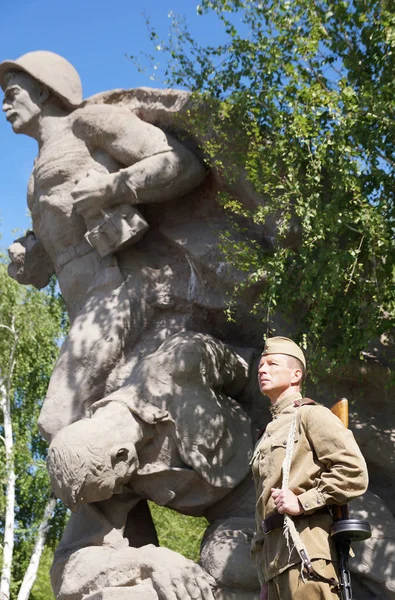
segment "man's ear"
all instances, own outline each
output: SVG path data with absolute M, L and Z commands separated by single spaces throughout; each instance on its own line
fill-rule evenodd
M 133 443 L 121 443 L 111 446 L 110 451 L 111 463 L 113 468 L 116 464 L 124 462 L 131 463 L 137 460 L 137 454 L 135 446 Z
M 303 373 L 301 369 L 297 368 L 293 370 L 294 372 L 292 378 L 292 383 L 299 384 L 301 387 L 302 383 Z
M 50 95 L 50 92 L 47 86 L 41 84 L 39 90 L 39 99 L 42 106 L 48 99 Z

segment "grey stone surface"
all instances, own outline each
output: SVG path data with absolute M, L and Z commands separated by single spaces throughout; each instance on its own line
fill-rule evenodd
M 185 91 L 144 89 L 107 91 L 82 102 L 80 80 L 73 67 L 52 53 L 39 52 L 0 65 L 0 83 L 5 91 L 3 107 L 14 132 L 26 134 L 38 141 L 38 153 L 27 193 L 34 228 L 10 247 L 9 274 L 21 283 L 43 287 L 55 272 L 72 322 L 50 382 L 39 422 L 44 437 L 51 442 L 49 470 L 57 494 L 75 510 L 56 553 L 51 577 L 59 600 L 169 599 L 180 584 L 187 598 L 211 598 L 210 583 L 216 600 L 258 600 L 258 583 L 248 558 L 255 502 L 247 465 L 253 437 L 269 417 L 256 387 L 256 363 L 262 341 L 262 325 L 248 312 L 261 288 L 257 285 L 237 298 L 234 323 L 228 322 L 223 312 L 233 285 L 247 275 L 230 268 L 221 249 L 222 231 L 230 231 L 234 239 L 253 238 L 269 246 L 277 228 L 273 221 L 261 227 L 243 221 L 243 234 L 236 230 L 215 198 L 223 183 L 220 172 L 208 172 L 199 153 L 199 134 L 189 129 L 188 111 L 202 110 Z M 342 395 L 354 400 L 351 423 L 370 468 L 374 496 L 366 496 L 359 505 L 360 514 L 367 510 L 374 520 L 374 539 L 357 549 L 358 563 L 353 560 L 357 600 L 394 598 L 393 558 L 394 470 L 393 417 L 386 362 L 374 351 L 362 364 L 350 365 L 318 390 L 310 389 L 307 394 L 330 404 Z M 201 569 L 168 550 L 155 548 L 156 534 L 145 500 L 149 499 L 189 515 L 205 515 L 210 524 L 202 544 Z M 251 208 L 262 202 L 241 173 L 232 185 L 244 207 Z
M 105 588 L 99 592 L 96 592 L 85 597 L 85 600 L 158 600 L 158 596 L 150 584 L 140 584 L 136 586 L 124 588 L 117 587 Z
M 41 243 L 38 241 L 33 232 L 28 232 L 26 235 L 14 241 L 8 250 L 9 256 L 11 261 L 8 267 L 8 272 L 10 276 L 20 283 L 26 285 L 30 284 L 39 289 L 48 285 L 51 276 L 54 272 L 52 264 Z
M 254 492 L 251 485 L 248 462 L 252 445 L 249 418 L 229 394 L 235 393 L 247 383 L 248 367 L 244 359 L 211 336 L 184 332 L 171 337 L 162 344 L 159 349 L 138 363 L 127 385 L 91 406 L 91 417 L 65 427 L 54 438 L 49 449 L 48 467 L 55 492 L 74 512 L 56 554 L 52 572 L 54 587 L 59 597 L 73 597 L 76 592 L 71 574 L 78 570 L 80 591 L 95 586 L 97 581 L 107 587 L 117 576 L 118 565 L 131 560 L 130 569 L 138 567 L 141 553 L 130 554 L 130 548 L 124 546 L 124 534 L 136 517 L 133 512 L 140 499 L 149 499 L 185 514 L 206 516 L 212 525 L 202 544 L 202 566 L 222 588 L 258 589 L 257 579 L 249 557 L 253 529 Z M 86 552 L 86 546 L 105 546 L 106 564 L 111 565 L 99 579 L 96 569 L 104 564 L 98 559 L 92 561 L 92 552 Z M 131 546 L 136 545 L 132 535 L 128 537 Z M 147 531 L 150 525 L 147 514 Z

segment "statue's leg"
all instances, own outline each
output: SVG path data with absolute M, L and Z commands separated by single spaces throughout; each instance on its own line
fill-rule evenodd
M 114 522 L 120 521 L 116 506 L 112 508 L 110 500 L 105 502 L 85 505 L 71 517 L 56 553 L 51 571 L 51 580 L 57 600 L 130 600 L 168 600 L 176 598 L 214 600 L 209 586 L 211 580 L 201 567 L 177 553 L 164 548 L 158 548 L 151 544 L 146 544 L 138 548 L 130 547 L 127 539 L 123 537 L 122 530 L 114 526 Z M 121 515 L 124 511 L 125 503 L 121 502 L 119 506 Z M 106 516 L 107 511 L 113 517 L 111 521 Z M 129 588 L 130 594 L 123 593 L 125 588 Z
M 77 512 L 72 514 L 55 555 L 51 571 L 51 578 L 54 591 L 58 600 L 78 600 L 90 592 L 95 600 L 110 600 L 113 594 L 118 598 L 115 590 L 127 586 L 130 598 L 157 600 L 157 595 L 149 580 L 142 581 L 140 567 L 137 558 L 138 548 L 150 544 L 158 545 L 156 533 L 147 502 L 142 500 L 136 503 L 136 498 L 125 496 L 116 497 L 108 501 L 82 506 Z
M 251 476 L 248 474 L 244 480 L 226 496 L 207 510 L 205 515 L 211 524 L 206 531 L 201 546 L 201 556 L 200 563 L 209 574 L 213 576 L 218 587 L 215 596 L 216 600 L 258 600 L 260 592 L 260 586 L 257 574 L 251 559 L 250 549 L 255 529 L 255 490 Z
M 109 520 L 106 513 L 115 512 L 114 517 L 119 517 L 116 505 L 111 512 L 111 500 L 103 503 L 87 504 L 71 515 L 59 545 L 56 550 L 51 571 L 51 582 L 57 599 L 79 600 L 87 594 L 110 586 L 125 585 L 133 585 L 139 582 L 139 569 L 133 569 L 134 559 L 133 553 L 138 551 L 128 547 L 128 540 L 123 537 L 122 527 L 114 527 L 114 523 Z M 125 515 L 121 515 L 119 521 L 123 521 Z
M 152 544 L 159 547 L 159 542 L 156 530 L 152 518 L 147 500 L 141 500 L 138 504 L 129 511 L 124 532 L 124 537 L 128 539 L 129 545 L 138 548 L 147 544 Z
M 86 411 L 93 402 L 106 395 L 105 385 L 109 375 L 121 358 L 125 344 L 132 330 L 130 303 L 125 284 L 117 266 L 103 270 L 95 287 L 90 289 L 83 306 L 76 318 L 63 345 L 52 375 L 39 419 L 39 427 L 42 435 L 50 442 L 60 429 L 86 416 Z
M 200 565 L 215 579 L 218 588 L 214 595 L 216 600 L 259 600 L 260 586 L 256 571 L 253 566 L 250 555 L 250 548 L 255 525 L 253 518 L 245 517 L 232 517 L 216 521 L 209 526 L 202 541 Z

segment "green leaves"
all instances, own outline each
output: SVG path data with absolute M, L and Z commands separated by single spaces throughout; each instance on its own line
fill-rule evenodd
M 369 341 L 394 326 L 393 274 L 395 218 L 393 169 L 395 162 L 395 55 L 394 50 L 395 8 L 389 0 L 320 1 L 306 0 L 203 0 L 197 11 L 203 16 L 210 11 L 217 14 L 224 41 L 218 46 L 201 46 L 191 37 L 186 26 L 178 20 L 162 50 L 169 58 L 166 74 L 166 85 L 183 84 L 211 103 L 212 122 L 195 121 L 194 126 L 204 133 L 212 132 L 204 149 L 209 162 L 231 183 L 237 171 L 244 170 L 262 200 L 262 205 L 248 215 L 238 199 L 227 198 L 223 205 L 232 213 L 260 225 L 275 224 L 275 235 L 271 245 L 244 242 L 236 245 L 224 240 L 224 253 L 235 266 L 249 273 L 245 286 L 257 281 L 267 280 L 259 301 L 253 308 L 274 332 L 276 316 L 291 322 L 300 340 L 306 339 L 313 369 L 321 372 L 361 352 Z M 238 133 L 240 142 L 229 144 L 229 132 Z
M 0 379 L 9 383 L 14 441 L 13 453 L 16 476 L 16 537 L 14 549 L 12 595 L 16 597 L 20 583 L 29 562 L 35 535 L 51 491 L 45 464 L 47 446 L 39 434 L 36 423 L 53 367 L 59 351 L 59 342 L 66 333 L 67 321 L 64 315 L 63 303 L 55 289 L 55 280 L 46 290 L 39 292 L 31 288 L 21 286 L 9 277 L 5 263 L 0 260 L 0 324 L 4 326 L 0 328 Z M 60 536 L 65 521 L 65 510 L 60 504 L 56 510 L 56 518 L 52 520 L 49 542 L 53 544 Z M 0 472 L 3 492 L 0 496 L 0 531 L 4 530 L 4 486 L 6 478 L 4 445 L 0 443 Z M 14 357 L 15 365 L 10 382 L 10 359 L 13 337 L 8 327 L 14 327 L 18 337 L 18 341 Z M 4 424 L 0 422 L 0 435 Z

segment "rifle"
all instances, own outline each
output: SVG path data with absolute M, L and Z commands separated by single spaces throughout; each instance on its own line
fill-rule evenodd
M 335 521 L 331 531 L 331 536 L 334 540 L 339 561 L 340 581 L 340 590 L 342 600 L 352 600 L 351 578 L 348 563 L 349 554 L 352 542 L 365 540 L 371 537 L 371 528 L 369 522 L 356 519 L 349 519 L 348 504 L 341 506 L 332 506 L 332 513 Z M 331 412 L 337 416 L 342 422 L 347 429 L 348 427 L 348 399 L 342 398 L 331 408 Z

